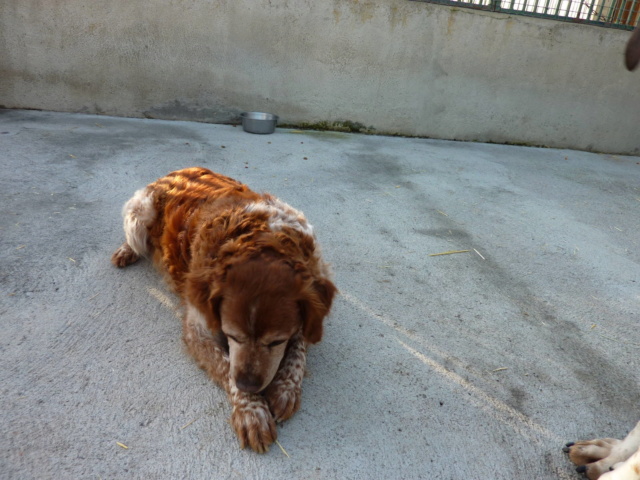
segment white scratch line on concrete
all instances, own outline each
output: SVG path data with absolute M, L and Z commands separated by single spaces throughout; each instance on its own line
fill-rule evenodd
M 413 355 L 429 366 L 437 373 L 451 382 L 456 384 L 472 394 L 482 409 L 493 414 L 496 419 L 505 424 L 521 435 L 531 438 L 521 427 L 523 426 L 536 433 L 558 442 L 563 441 L 546 428 L 534 422 L 528 417 L 499 400 L 491 396 L 456 373 L 451 371 L 436 361 L 417 351 L 398 339 L 399 343 Z M 352 295 L 342 291 L 340 295 L 350 303 L 374 318 L 393 329 L 397 332 L 417 342 L 438 356 L 447 358 L 451 356 L 428 344 L 417 335 L 408 331 L 389 318 L 376 312 Z
M 479 388 L 469 382 L 456 373 L 449 370 L 441 364 L 412 348 L 400 340 L 397 341 L 414 356 L 430 367 L 437 373 L 454 383 L 458 385 L 471 394 L 478 400 L 481 408 L 488 411 L 496 417 L 496 419 L 509 426 L 515 431 L 523 436 L 530 437 L 527 433 L 522 430 L 521 426 L 524 426 L 533 431 L 546 437 L 558 441 L 560 444 L 560 439 L 547 429 L 539 425 L 532 421 L 526 416 L 499 400 L 489 395 Z
M 164 293 L 154 287 L 147 287 L 147 292 L 153 297 L 162 305 L 168 309 L 174 312 L 174 313 L 180 319 L 180 315 L 178 311 L 178 306 Z
M 384 324 L 414 341 L 419 343 L 433 353 L 443 358 L 448 358 L 450 362 L 461 368 L 466 368 L 463 363 L 452 358 L 450 358 L 450 355 L 425 341 L 422 337 L 406 329 L 399 325 L 394 321 L 381 314 L 377 313 L 358 299 L 347 293 L 341 291 L 340 295 L 355 306 L 371 316 L 377 319 Z

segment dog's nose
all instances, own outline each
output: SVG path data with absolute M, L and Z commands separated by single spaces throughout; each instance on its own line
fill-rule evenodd
M 262 383 L 258 377 L 254 375 L 242 375 L 237 377 L 235 382 L 238 389 L 245 392 L 250 393 L 256 393 L 260 391 Z

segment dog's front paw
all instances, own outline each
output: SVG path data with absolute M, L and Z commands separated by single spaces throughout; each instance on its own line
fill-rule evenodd
M 258 453 L 263 453 L 267 452 L 270 446 L 277 439 L 277 433 L 274 419 L 264 398 L 258 395 L 251 395 L 251 397 L 234 406 L 231 418 L 231 423 L 238 437 L 242 449 L 248 446 Z
M 272 414 L 276 422 L 281 422 L 287 420 L 297 412 L 301 404 L 301 389 L 300 385 L 290 380 L 274 380 L 267 388 L 264 394 Z

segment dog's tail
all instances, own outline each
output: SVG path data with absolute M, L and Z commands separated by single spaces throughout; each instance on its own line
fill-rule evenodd
M 630 71 L 634 70 L 640 62 L 640 25 L 634 31 L 632 35 L 627 44 L 625 52 L 625 62 L 626 68 Z

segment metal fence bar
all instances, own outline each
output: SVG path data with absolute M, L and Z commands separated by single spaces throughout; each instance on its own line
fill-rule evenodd
M 600 8 L 596 17 L 596 20 L 602 20 L 604 19 L 603 14 L 606 2 L 605 0 L 599 0 L 601 1 L 600 6 Z
M 569 18 L 577 18 L 577 13 L 575 9 L 575 3 L 571 1 L 567 1 L 567 10 L 566 17 Z
M 618 10 L 619 0 L 613 0 L 613 1 L 610 8 L 608 18 L 607 16 L 607 21 L 610 22 L 615 23 Z
M 636 5 L 636 0 L 632 0 L 630 4 L 627 2 L 629 5 L 629 9 L 628 11 L 629 13 L 625 21 L 625 24 L 630 24 L 634 23 L 634 20 L 637 14 Z
M 535 0 L 534 6 L 533 7 L 533 11 L 537 13 L 538 5 L 539 0 Z
M 590 3 L 585 3 L 584 5 L 587 12 L 586 20 L 592 19 L 596 13 L 595 9 L 594 8 L 594 3 L 598 0 L 594 0 Z
M 617 5 L 617 17 L 615 21 L 615 23 L 621 23 L 622 21 L 622 16 L 624 5 L 624 0 L 618 0 Z
M 549 5 L 551 0 L 546 0 L 546 1 L 543 14 L 548 14 L 549 9 Z
M 639 0 L 633 0 L 633 1 L 630 8 L 631 12 L 630 17 L 628 24 L 639 24 L 638 18 L 640 15 L 640 7 Z
M 578 6 L 576 13 L 576 18 L 582 18 L 582 10 L 584 6 L 584 0 L 582 0 Z
M 640 0 L 411 0 L 455 6 L 459 6 L 478 9 L 516 14 L 573 22 L 597 25 L 607 27 L 631 30 L 638 22 L 640 15 Z

